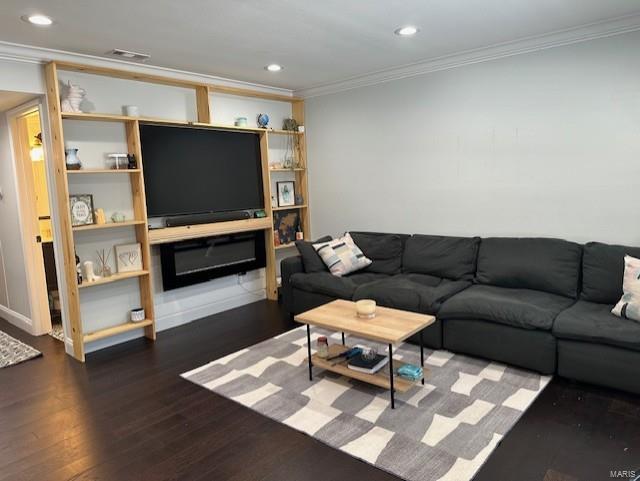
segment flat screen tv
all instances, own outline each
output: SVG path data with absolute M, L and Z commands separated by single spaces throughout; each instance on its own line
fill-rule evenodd
M 141 124 L 140 128 L 148 217 L 162 217 L 192 214 L 212 213 L 264 208 L 260 147 L 258 134 L 250 132 L 238 132 L 208 129 L 204 128 Z

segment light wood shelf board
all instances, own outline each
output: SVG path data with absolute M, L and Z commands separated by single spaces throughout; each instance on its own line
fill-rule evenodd
M 146 270 L 140 270 L 142 271 L 126 272 L 120 273 L 116 273 L 109 277 L 103 277 L 93 282 L 84 282 L 77 287 L 81 289 L 112 283 L 128 279 L 130 279 L 148 275 L 150 271 Z
M 272 217 L 266 217 L 264 218 L 244 219 L 240 220 L 221 222 L 155 229 L 149 231 L 150 244 L 158 244 L 174 242 L 196 238 L 251 231 L 262 230 L 271 228 Z
M 290 243 L 274 246 L 275 250 L 287 249 L 295 247 L 295 243 L 293 242 Z
M 302 204 L 298 205 L 289 206 L 277 207 L 273 207 L 272 210 L 275 211 L 293 210 L 298 209 L 302 209 L 307 208 L 307 205 L 305 204 Z
M 78 174 L 124 174 L 139 173 L 142 171 L 139 169 L 81 169 L 79 170 L 67 170 L 66 173 L 75 175 Z
M 147 320 L 149 319 L 138 322 L 129 322 L 111 327 L 84 334 L 83 339 L 85 343 L 92 342 L 109 337 L 110 337 L 127 332 L 137 329 L 148 327 L 153 325 L 153 320 Z
M 133 221 L 115 222 L 110 222 L 103 224 L 95 224 L 76 226 L 72 227 L 73 232 L 78 232 L 94 230 L 100 230 L 105 229 L 118 228 L 130 226 L 141 225 L 147 222 L 143 220 L 131 220 Z
M 271 172 L 301 172 L 307 170 L 304 168 L 296 168 L 292 169 L 280 168 L 272 168 L 268 170 Z
M 360 372 L 349 368 L 346 361 L 337 362 L 331 361 L 321 358 L 316 354 L 311 356 L 312 364 L 317 367 L 354 379 L 386 389 L 390 389 L 389 368 L 389 363 L 375 374 L 369 374 Z M 405 379 L 398 376 L 394 376 L 394 389 L 399 392 L 406 392 L 414 386 L 416 382 Z M 330 345 L 329 350 L 330 356 L 336 355 L 349 348 L 341 345 Z M 398 360 L 393 359 L 394 370 L 406 364 Z M 426 369 L 423 368 L 426 373 Z

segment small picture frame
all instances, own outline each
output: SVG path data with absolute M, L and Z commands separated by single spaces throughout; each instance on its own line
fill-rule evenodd
M 118 273 L 131 272 L 136 272 L 142 270 L 142 266 L 141 243 L 134 243 L 132 244 L 115 245 L 117 269 Z
M 76 194 L 69 196 L 70 212 L 71 222 L 72 226 L 91 225 L 95 223 L 94 213 L 93 198 L 92 194 Z
M 276 182 L 277 197 L 278 201 L 278 206 L 280 207 L 295 206 L 295 181 L 282 181 L 280 182 Z

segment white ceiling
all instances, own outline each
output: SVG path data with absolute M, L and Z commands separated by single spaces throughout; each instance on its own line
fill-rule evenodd
M 152 55 L 149 64 L 208 74 L 297 90 L 337 82 L 353 77 L 497 44 L 568 29 L 631 14 L 640 14 L 640 2 L 627 0 L 261 0 L 33 0 L 1 0 L 0 5 L 0 40 L 99 56 L 114 48 L 143 52 Z M 48 28 L 34 27 L 20 20 L 21 15 L 41 12 L 53 17 L 57 24 Z M 401 38 L 393 34 L 394 29 L 405 24 L 417 25 L 421 30 L 414 38 Z M 273 62 L 282 64 L 286 69 L 277 74 L 266 72 L 262 67 Z

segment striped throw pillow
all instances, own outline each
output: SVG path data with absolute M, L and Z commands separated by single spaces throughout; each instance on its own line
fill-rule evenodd
M 629 256 L 625 256 L 625 266 L 623 282 L 623 296 L 613 309 L 612 313 L 620 317 L 640 322 L 640 259 Z
M 366 257 L 353 241 L 349 233 L 347 233 L 342 237 L 328 242 L 313 244 L 314 248 L 332 274 L 339 277 L 357 271 L 370 265 L 372 261 Z

